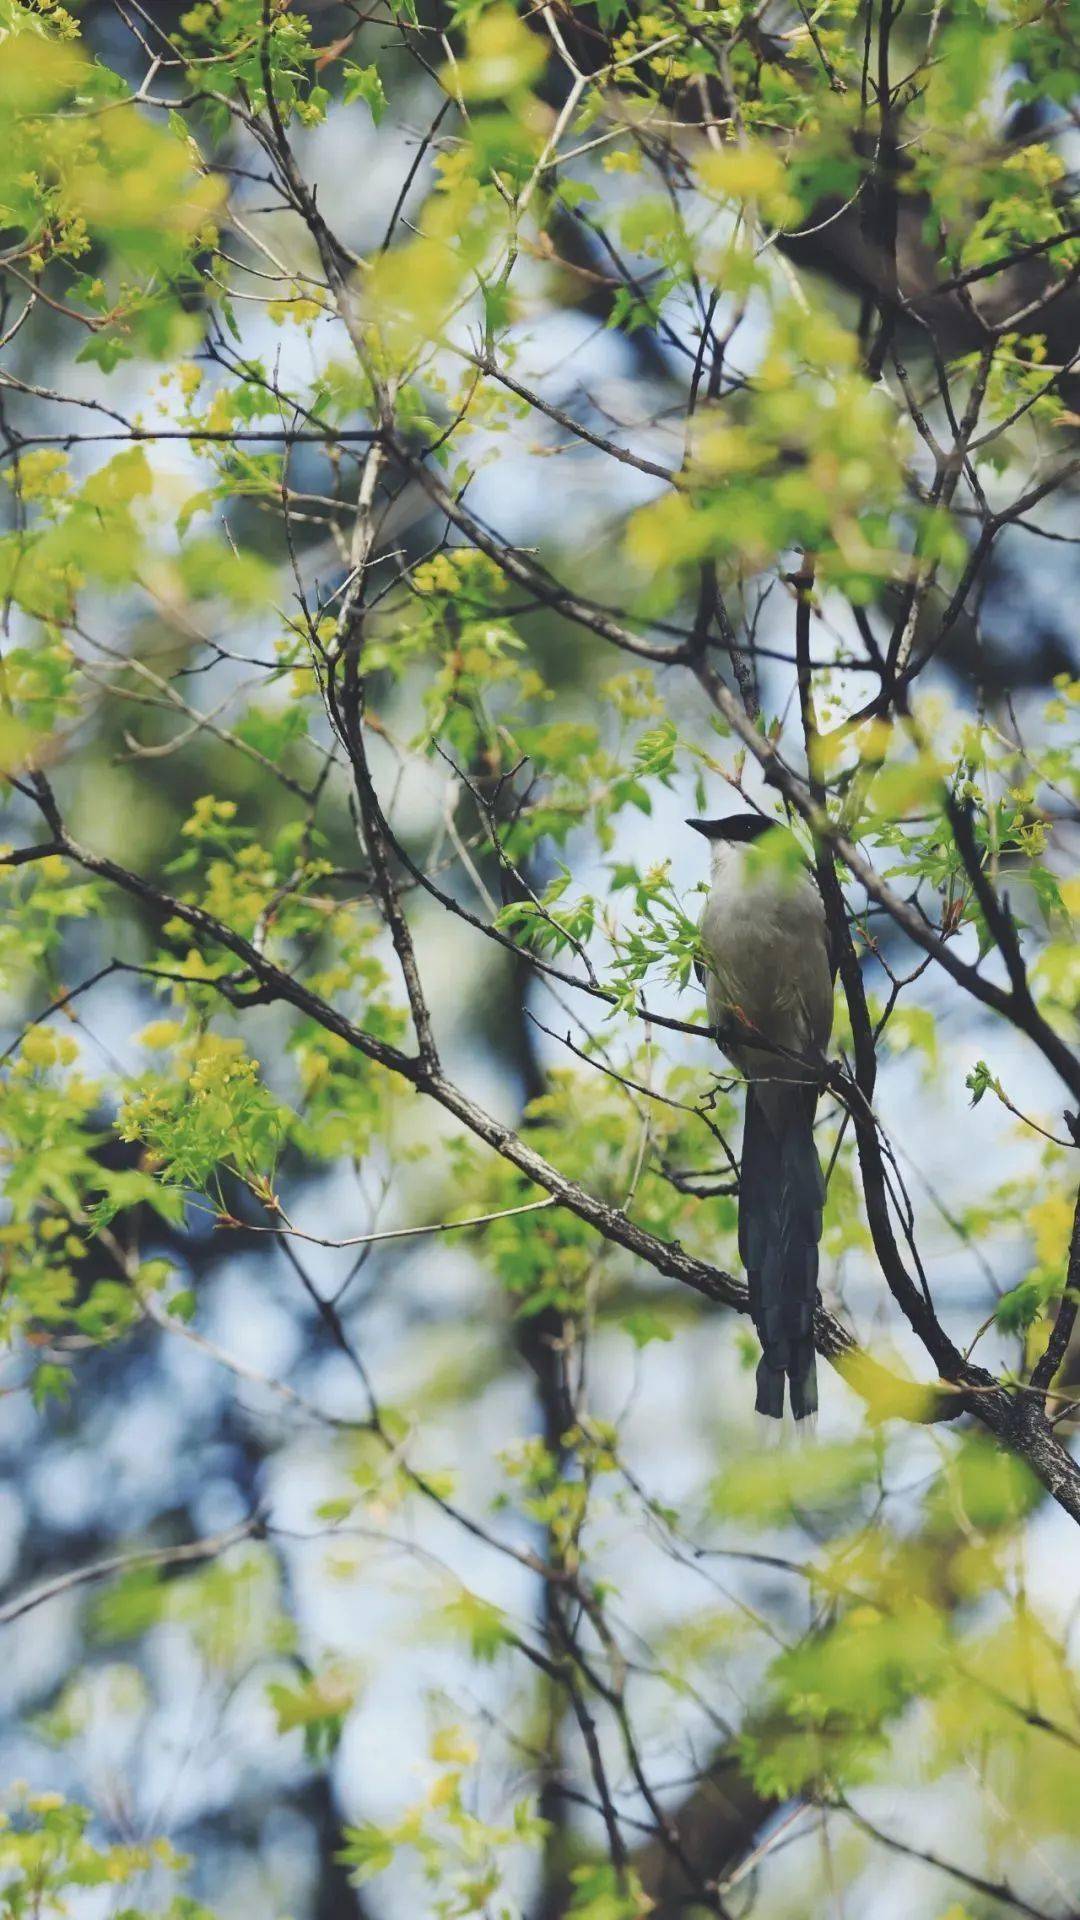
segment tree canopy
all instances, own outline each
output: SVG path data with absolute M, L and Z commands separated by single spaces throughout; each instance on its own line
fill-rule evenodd
M 821 1915 L 1076 1920 L 1080 1743 L 1076 1626 L 1080 1557 L 1077 967 L 1080 231 L 1074 187 L 1079 16 L 1068 0 L 549 0 L 312 1 L 0 0 L 0 879 L 2 1504 L 7 1524 L 0 1913 L 562 1920 Z M 743 1089 L 716 1049 L 696 971 L 705 862 L 685 816 L 750 809 L 789 827 L 752 856 L 814 871 L 837 969 L 835 1030 L 816 1130 L 828 1190 L 815 1337 L 824 1375 L 817 1440 L 766 1448 L 752 1421 L 755 1343 L 735 1240 Z

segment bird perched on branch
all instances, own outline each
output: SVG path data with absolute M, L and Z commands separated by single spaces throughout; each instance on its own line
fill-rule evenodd
M 826 918 L 821 897 L 792 833 L 772 819 L 746 812 L 715 820 L 694 819 L 687 823 L 711 842 L 711 882 L 699 925 L 708 1011 L 719 1045 L 747 1082 L 739 1203 L 739 1252 L 747 1273 L 751 1313 L 763 1350 L 757 1373 L 757 1411 L 782 1419 L 786 1378 L 792 1414 L 797 1421 L 817 1411 L 817 1390 L 813 1332 L 824 1187 L 812 1129 L 824 1057 L 832 1026 L 833 991 Z

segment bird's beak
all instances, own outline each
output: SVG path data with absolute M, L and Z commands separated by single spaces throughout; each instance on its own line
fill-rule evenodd
M 708 839 L 716 838 L 718 829 L 723 823 L 701 818 L 692 818 L 687 820 L 685 824 Z

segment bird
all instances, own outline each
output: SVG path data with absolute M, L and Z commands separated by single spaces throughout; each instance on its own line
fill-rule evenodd
M 699 925 L 702 977 L 710 1023 L 717 1043 L 747 1083 L 738 1208 L 738 1250 L 747 1275 L 750 1312 L 763 1350 L 756 1374 L 756 1411 L 773 1419 L 783 1418 L 786 1385 L 792 1414 L 797 1423 L 817 1413 L 817 1386 L 812 1317 L 818 1296 L 818 1256 L 825 1188 L 814 1140 L 814 1118 L 833 1015 L 833 978 L 827 921 L 820 892 L 794 836 L 781 822 L 761 814 L 740 813 L 686 822 L 711 843 L 710 881 Z

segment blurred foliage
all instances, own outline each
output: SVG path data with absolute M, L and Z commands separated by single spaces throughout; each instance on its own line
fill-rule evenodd
M 80 1639 L 13 1735 L 80 1795 L 12 1789 L 0 1828 L 0 1911 L 14 1919 L 63 1912 L 202 1919 L 147 1787 L 173 1671 L 199 1702 L 199 1738 L 236 1743 L 222 1826 L 250 1775 L 269 1807 L 285 1779 L 337 1783 L 317 1878 L 341 1868 L 367 1913 L 633 1920 L 652 1912 L 821 1912 L 838 1886 L 869 1915 L 882 1857 L 832 1849 L 832 1832 L 867 1837 L 864 1789 L 947 1797 L 960 1810 L 949 1860 L 914 1824 L 893 1837 L 926 1865 L 909 1911 L 957 1920 L 1021 1898 L 1054 1920 L 1075 1877 L 1080 1705 L 1066 1594 L 1032 1575 L 1072 1420 L 1075 1365 L 1062 1346 L 1044 1420 L 1031 1373 L 1077 1299 L 1069 1125 L 1005 1019 L 946 981 L 942 952 L 1003 980 L 1002 901 L 1025 974 L 1024 1030 L 1077 1040 L 1079 889 L 1066 853 L 1077 818 L 1080 680 L 985 667 L 1010 607 L 998 536 L 1037 536 L 1068 596 L 1077 394 L 1054 328 L 1080 267 L 1060 121 L 1073 111 L 1078 30 L 1069 7 L 969 0 L 920 12 L 837 0 L 767 12 L 740 0 L 522 10 L 502 0 L 303 11 L 275 0 L 202 0 L 176 17 L 0 0 L 0 328 L 13 372 L 0 375 L 3 839 L 0 1312 L 11 1400 L 27 1398 L 50 1478 L 101 1438 L 151 1366 L 158 1410 L 182 1398 L 170 1359 L 225 1375 L 228 1411 L 199 1402 L 194 1481 L 231 1445 L 239 1529 L 197 1539 L 198 1484 L 102 1527 L 99 1566 L 88 1519 L 70 1583 L 46 1550 L 25 1560 L 28 1612 L 72 1589 Z M 742 1421 L 754 1344 L 735 1320 L 739 1086 L 718 1068 L 697 986 L 701 895 L 669 833 L 718 799 L 791 825 L 752 849 L 750 874 L 776 885 L 835 841 L 882 1090 L 863 1099 L 883 1142 L 886 1213 L 930 1312 L 964 1263 L 940 1320 L 1015 1409 L 1010 1446 L 972 1421 L 901 1419 L 917 1348 L 888 1306 L 865 1159 L 835 1082 L 822 1104 L 823 1284 L 891 1375 L 872 1412 L 838 1385 L 818 1446 L 762 1451 Z M 895 1088 L 918 1088 L 917 1151 L 970 1101 L 957 1191 L 908 1193 Z M 349 1739 L 397 1663 L 426 1735 L 390 1723 L 358 1774 Z M 932 967 L 860 885 L 854 848 L 939 942 Z M 759 778 L 771 752 L 808 771 L 823 842 Z M 953 331 L 898 288 L 905 248 L 933 257 Z M 736 1768 L 753 1814 L 728 1844 L 722 1793 L 700 1821 L 714 1766 Z M 826 1840 L 799 1839 L 794 1889 L 767 1816 L 802 1805 Z M 849 214 L 874 259 L 858 273 L 829 270 L 825 233 Z M 269 1911 L 267 1888 L 237 1904 L 208 1843 L 198 1885 L 222 1911 Z M 548 380 L 599 333 L 618 375 Z M 84 1756 L 122 1724 L 124 1792 Z M 352 1599 L 387 1602 L 379 1644 L 357 1648 Z M 844 1073 L 859 1050 L 850 999 L 838 988 L 835 1050 Z M 672 1280 L 687 1257 L 718 1271 L 714 1303 Z M 254 1280 L 242 1314 L 216 1314 L 233 1262 Z M 454 1072 L 429 1057 L 414 961 Z M 978 302 L 1035 261 L 1010 313 Z M 339 1606 L 311 1600 L 305 1552 Z M 654 1893 L 658 1846 L 680 1882 Z M 972 1901 L 945 1909 L 948 1872 Z M 791 652 L 804 610 L 814 652 Z

